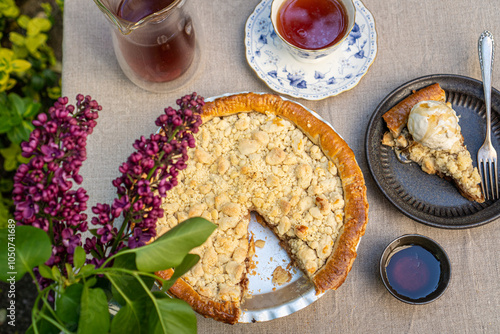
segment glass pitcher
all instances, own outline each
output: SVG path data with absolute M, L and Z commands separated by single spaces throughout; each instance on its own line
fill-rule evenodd
M 113 47 L 119 64 L 126 76 L 139 87 L 154 92 L 167 92 L 179 88 L 188 82 L 195 74 L 200 65 L 201 59 L 199 41 L 199 33 L 188 0 L 93 0 L 111 23 Z

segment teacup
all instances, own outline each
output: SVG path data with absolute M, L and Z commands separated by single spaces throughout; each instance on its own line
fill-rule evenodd
M 329 55 L 333 52 L 338 49 L 350 33 L 353 28 L 355 23 L 356 10 L 352 0 L 333 0 L 340 4 L 345 10 L 345 17 L 346 23 L 344 32 L 336 38 L 334 44 L 330 44 L 319 48 L 307 48 L 292 44 L 292 42 L 286 39 L 280 32 L 278 28 L 278 13 L 283 5 L 288 5 L 287 2 L 292 0 L 273 0 L 271 6 L 271 13 L 270 17 L 275 32 L 291 55 L 299 61 L 308 62 L 316 62 L 320 61 L 325 57 Z

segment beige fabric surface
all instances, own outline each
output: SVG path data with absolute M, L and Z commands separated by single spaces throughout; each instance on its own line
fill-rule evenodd
M 477 39 L 483 30 L 488 29 L 500 40 L 500 18 L 497 1 L 445 0 L 441 1 L 417 0 L 363 0 L 364 4 L 374 16 L 378 38 L 378 54 L 371 68 L 354 89 L 321 101 L 296 100 L 313 109 L 329 121 L 354 150 L 367 182 L 370 210 L 368 227 L 359 247 L 359 254 L 345 283 L 336 291 L 329 291 L 321 299 L 304 309 L 286 317 L 263 323 L 227 325 L 198 316 L 198 333 L 382 333 L 500 333 L 500 221 L 467 230 L 447 230 L 429 227 L 411 220 L 397 210 L 378 189 L 369 172 L 364 152 L 365 133 L 370 116 L 381 100 L 394 89 L 405 82 L 424 75 L 444 73 L 465 75 L 477 79 L 481 78 L 477 54 Z M 203 47 L 204 67 L 195 80 L 182 90 L 166 94 L 149 93 L 133 85 L 121 72 L 112 49 L 109 24 L 92 0 L 65 0 L 63 59 L 63 95 L 73 98 L 77 93 L 92 95 L 103 107 L 95 131 L 88 140 L 88 159 L 81 170 L 85 180 L 83 185 L 89 192 L 91 206 L 100 201 L 111 203 L 114 193 L 111 182 L 118 174 L 118 167 L 132 151 L 133 140 L 156 130 L 154 123 L 157 116 L 180 96 L 195 91 L 206 97 L 241 91 L 272 92 L 247 65 L 243 40 L 245 22 L 260 0 L 224 0 L 210 1 L 194 0 L 205 37 Z M 378 263 L 382 250 L 394 238 L 406 233 L 419 233 L 437 240 L 446 250 L 451 260 L 453 273 L 450 287 L 439 300 L 425 306 L 411 306 L 398 301 L 385 290 L 378 273 Z M 500 88 L 500 65 L 493 75 L 493 85 Z

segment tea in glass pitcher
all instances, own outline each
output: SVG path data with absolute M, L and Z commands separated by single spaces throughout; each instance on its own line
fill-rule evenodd
M 129 79 L 139 86 L 150 91 L 161 92 L 173 90 L 180 87 L 192 77 L 198 66 L 200 59 L 195 23 L 187 5 L 188 0 L 94 0 L 113 24 L 113 46 L 120 66 Z

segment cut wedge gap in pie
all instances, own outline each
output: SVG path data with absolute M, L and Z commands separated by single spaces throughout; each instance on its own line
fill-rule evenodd
M 481 180 L 477 168 L 473 166 L 471 155 L 466 146 L 458 122 L 458 118 L 450 103 L 446 103 L 446 92 L 436 83 L 414 92 L 385 113 L 383 117 L 389 130 L 382 138 L 382 144 L 394 148 L 406 158 L 419 164 L 422 170 L 429 174 L 435 174 L 454 183 L 462 195 L 469 200 L 481 203 L 485 201 L 482 193 L 480 184 Z
M 294 262 L 314 284 L 317 293 L 337 288 L 344 282 L 357 254 L 357 244 L 364 233 L 368 217 L 368 206 L 364 178 L 352 151 L 341 137 L 327 124 L 300 105 L 271 94 L 245 93 L 218 98 L 203 107 L 203 123 L 196 137 L 197 147 L 190 152 L 187 168 L 179 174 L 179 184 L 168 192 L 163 204 L 164 218 L 158 222 L 158 236 L 190 217 L 201 216 L 219 225 L 210 238 L 201 246 L 192 251 L 202 259 L 171 287 L 169 293 L 186 301 L 200 314 L 228 323 L 237 323 L 241 312 L 241 304 L 247 298 L 248 276 L 255 247 L 248 231 L 250 212 L 255 211 L 263 218 L 263 223 L 271 229 Z M 171 277 L 172 270 L 156 273 L 163 278 Z

